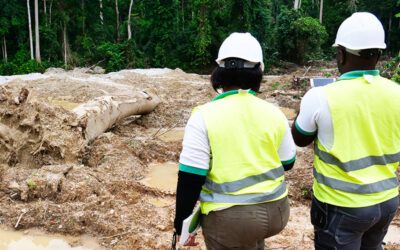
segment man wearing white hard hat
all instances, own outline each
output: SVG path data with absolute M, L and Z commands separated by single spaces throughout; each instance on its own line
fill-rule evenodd
M 289 214 L 288 192 L 284 178 L 284 171 L 291 169 L 294 163 L 296 150 L 287 120 L 279 108 L 257 97 L 256 94 L 259 90 L 264 68 L 262 50 L 258 41 L 249 33 L 233 33 L 221 44 L 217 61 L 218 67 L 212 72 L 211 83 L 217 93 L 223 91 L 210 102 L 195 108 L 186 126 L 179 166 L 176 205 L 175 228 L 177 235 L 181 235 L 182 220 L 190 215 L 197 200 L 200 200 L 201 216 L 201 225 L 207 249 L 264 249 L 264 239 L 280 232 L 288 222 Z M 196 245 L 193 234 L 183 245 L 191 246 Z
M 314 194 L 311 210 L 311 221 L 314 227 L 316 249 L 336 249 L 340 250 L 369 249 L 381 249 L 383 239 L 399 205 L 399 186 L 396 172 L 400 159 L 400 86 L 393 82 L 380 76 L 375 68 L 381 54 L 381 49 L 386 49 L 384 30 L 379 20 L 371 13 L 359 12 L 346 19 L 339 28 L 334 46 L 337 47 L 337 63 L 341 75 L 336 82 L 326 86 L 311 89 L 302 100 L 299 114 L 291 128 L 295 143 L 299 146 L 305 146 L 314 141 L 314 181 L 313 190 Z

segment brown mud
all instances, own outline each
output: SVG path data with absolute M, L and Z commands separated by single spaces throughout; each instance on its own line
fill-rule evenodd
M 178 69 L 157 74 L 143 74 L 130 70 L 107 74 L 88 74 L 84 70 L 64 71 L 57 68 L 44 73 L 45 77 L 32 80 L 13 79 L 0 87 L 0 223 L 4 226 L 18 230 L 37 229 L 49 233 L 56 233 L 70 236 L 89 235 L 106 249 L 169 249 L 171 241 L 175 204 L 176 174 L 184 128 L 193 108 L 212 99 L 216 95 L 209 84 L 209 77 L 186 73 Z M 151 114 L 140 116 L 131 116 L 119 122 L 87 146 L 83 137 L 82 129 L 70 109 L 99 96 L 154 88 L 162 101 Z M 285 173 L 288 184 L 291 207 L 291 217 L 288 225 L 282 233 L 266 240 L 266 249 L 313 249 L 313 234 L 308 213 L 312 195 L 312 175 L 313 151 L 311 147 L 299 148 L 294 169 Z M 281 107 L 291 123 L 298 111 L 301 98 L 309 87 L 308 78 L 312 76 L 338 76 L 334 63 L 324 63 L 302 68 L 289 64 L 283 66 L 283 71 L 276 70 L 265 76 L 258 96 Z M 386 244 L 385 249 L 400 249 L 400 242 Z M 190 249 L 206 249 L 200 232 L 198 239 L 201 245 Z M 392 224 L 398 229 L 400 225 L 399 213 Z M 72 245 L 81 246 L 83 241 L 76 240 Z

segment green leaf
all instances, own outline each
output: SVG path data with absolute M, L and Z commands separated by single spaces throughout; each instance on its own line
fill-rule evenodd
M 394 16 L 397 17 L 399 18 L 400 17 L 400 13 L 398 13 Z

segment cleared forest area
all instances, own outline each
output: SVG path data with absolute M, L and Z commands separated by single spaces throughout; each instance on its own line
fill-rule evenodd
M 0 153 L 1 168 L 0 175 L 0 217 L 3 225 L 21 231 L 36 229 L 49 234 L 57 233 L 70 236 L 89 235 L 98 243 L 98 249 L 166 249 L 170 247 L 173 225 L 177 168 L 183 135 L 183 130 L 193 108 L 212 99 L 216 95 L 210 86 L 208 75 L 188 74 L 179 69 L 171 70 L 167 69 L 127 70 L 105 74 L 96 74 L 92 70 L 75 68 L 72 72 L 53 68 L 43 74 L 3 77 L 0 92 Z M 281 234 L 266 240 L 266 249 L 311 249 L 313 245 L 313 233 L 309 218 L 309 209 L 312 193 L 312 180 L 313 148 L 298 148 L 297 160 L 293 169 L 285 174 L 288 183 L 291 212 L 289 224 Z M 85 128 L 73 111 L 79 105 L 98 98 L 142 91 L 151 88 L 160 101 L 153 111 L 145 115 L 132 115 L 119 120 L 103 133 L 91 140 L 86 141 Z M 291 123 L 296 115 L 302 95 L 309 87 L 309 78 L 315 76 L 338 75 L 334 63 L 317 63 L 310 67 L 299 67 L 293 64 L 286 64 L 272 75 L 265 75 L 259 97 L 279 106 Z M 399 249 L 400 244 L 398 237 L 400 218 L 399 213 L 392 223 L 385 249 Z M 85 242 L 81 239 L 69 243 L 74 246 L 81 246 Z M 205 245 L 200 235 L 200 246 L 192 249 L 204 249 Z

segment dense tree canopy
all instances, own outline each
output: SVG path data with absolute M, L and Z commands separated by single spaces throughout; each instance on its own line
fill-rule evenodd
M 313 59 L 330 59 L 333 55 L 332 45 L 338 27 L 342 21 L 356 11 L 368 11 L 377 15 L 384 25 L 388 47 L 385 53 L 396 56 L 400 48 L 400 18 L 396 18 L 400 5 L 400 0 L 390 0 L 380 1 L 378 5 L 374 0 L 300 0 L 165 0 L 47 0 L 0 0 L 0 49 L 1 53 L 0 74 L 13 74 L 39 71 L 51 66 L 66 67 L 99 65 L 111 71 L 127 68 L 150 67 L 168 67 L 200 72 L 209 69 L 217 55 L 219 46 L 225 37 L 235 31 L 250 32 L 262 43 L 267 68 L 280 60 L 287 60 L 302 64 Z M 31 49 L 35 55 L 35 41 L 30 48 L 28 6 L 30 11 L 33 41 L 35 37 L 35 26 L 38 25 L 41 63 L 31 60 Z M 35 1 L 38 1 L 39 23 L 35 22 Z

